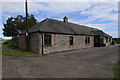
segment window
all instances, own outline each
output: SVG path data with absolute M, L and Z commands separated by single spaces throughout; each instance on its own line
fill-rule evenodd
M 90 43 L 90 37 L 88 37 L 88 43 Z
M 73 36 L 70 36 L 69 41 L 70 45 L 73 45 Z
M 109 42 L 111 42 L 111 38 L 109 38 Z
M 49 35 L 45 34 L 44 37 L 44 45 L 51 45 L 51 35 Z
M 85 37 L 85 41 L 86 45 L 88 43 L 90 43 L 90 37 Z
M 108 38 L 106 36 L 106 42 L 108 42 Z
M 87 43 L 87 37 L 85 37 L 85 43 Z

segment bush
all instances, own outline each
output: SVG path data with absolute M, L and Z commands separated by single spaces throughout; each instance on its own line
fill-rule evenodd
M 18 38 L 16 37 L 14 38 L 13 38 L 10 40 L 5 41 L 3 44 L 6 44 L 8 47 L 13 49 L 18 48 Z
M 111 45 L 115 45 L 115 42 L 113 41 L 112 40 Z
M 105 43 L 101 43 L 101 46 L 104 47 L 107 45 Z

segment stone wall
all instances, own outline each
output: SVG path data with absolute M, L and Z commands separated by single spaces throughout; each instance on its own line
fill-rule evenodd
M 85 48 L 94 47 L 94 37 L 92 36 L 88 36 L 86 37 L 90 37 L 90 43 L 87 43 L 86 45 L 85 41 L 85 37 L 87 36 L 83 36 L 84 40 L 83 38 L 83 43 L 81 43 L 85 46 L 82 47 Z
M 57 52 L 63 51 L 72 50 L 83 48 L 93 47 L 94 45 L 93 41 L 94 43 L 93 39 L 94 40 L 92 36 L 88 36 L 90 37 L 90 43 L 89 44 L 85 44 L 85 36 L 75 35 L 66 35 L 56 34 L 52 34 L 52 46 L 44 46 L 44 54 L 52 53 Z M 73 45 L 69 45 L 69 36 L 73 36 Z
M 27 48 L 26 43 L 26 38 L 25 34 L 21 35 L 19 37 L 18 43 L 19 41 L 19 49 L 24 50 L 28 49 Z
M 35 53 L 39 53 L 39 41 L 40 43 L 39 34 L 37 33 L 32 33 L 34 34 L 30 34 L 30 51 Z
M 43 50 L 44 54 L 46 54 L 58 52 L 72 50 L 79 49 L 83 48 L 94 47 L 94 37 L 92 36 L 88 36 L 86 37 L 90 37 L 90 43 L 87 43 L 86 45 L 85 41 L 85 37 L 87 36 L 75 35 L 69 35 L 55 34 L 51 34 L 52 39 L 51 43 L 52 41 L 52 45 L 51 46 L 47 46 L 43 45 Z M 40 54 L 41 56 L 42 52 L 42 38 L 41 34 L 37 33 L 32 33 L 34 34 L 30 34 L 30 51 L 36 53 Z M 19 40 L 19 48 L 23 50 L 26 50 L 26 39 L 25 35 L 20 35 Z M 72 36 L 73 36 L 73 45 L 70 45 L 69 42 L 69 37 Z M 112 38 L 110 38 L 111 40 L 110 42 L 106 42 L 106 40 L 104 37 L 104 43 L 107 45 L 111 43 L 112 42 Z M 44 42 L 44 38 L 43 39 L 43 44 Z M 44 37 L 44 35 L 42 36 Z
M 110 45 L 112 41 L 112 38 L 108 38 L 108 42 L 107 42 L 105 37 L 102 39 L 104 39 L 104 43 L 107 45 Z

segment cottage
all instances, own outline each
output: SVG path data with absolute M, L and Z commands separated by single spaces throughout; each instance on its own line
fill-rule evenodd
M 68 22 L 68 18 L 65 16 L 62 21 L 52 19 L 48 19 L 48 18 L 42 21 L 38 24 L 34 25 L 33 27 L 29 28 L 28 32 L 28 36 L 24 33 L 26 32 L 22 32 L 19 37 L 19 48 L 23 50 L 24 50 L 28 49 L 29 51 L 37 53 L 41 55 L 43 54 L 47 54 L 57 52 L 63 51 L 72 50 L 83 48 L 95 47 L 99 47 L 103 45 L 109 45 L 112 41 L 112 36 L 111 36 L 107 34 L 101 30 L 98 29 L 85 26 L 72 23 Z

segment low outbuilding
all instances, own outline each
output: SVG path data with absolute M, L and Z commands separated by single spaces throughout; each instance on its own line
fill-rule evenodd
M 39 23 L 28 29 L 28 33 L 26 35 L 26 31 L 20 33 L 19 38 L 19 48 L 23 50 L 28 50 L 35 53 L 42 55 L 42 54 L 46 54 L 58 52 L 72 50 L 84 48 L 95 47 L 99 47 L 103 46 L 108 45 L 112 42 L 112 36 L 111 36 L 107 34 L 101 30 L 94 28 L 93 28 L 86 26 L 72 23 L 68 22 L 68 18 L 65 16 L 63 19 L 63 21 L 56 20 L 54 19 L 50 19 L 48 18 L 44 20 Z

